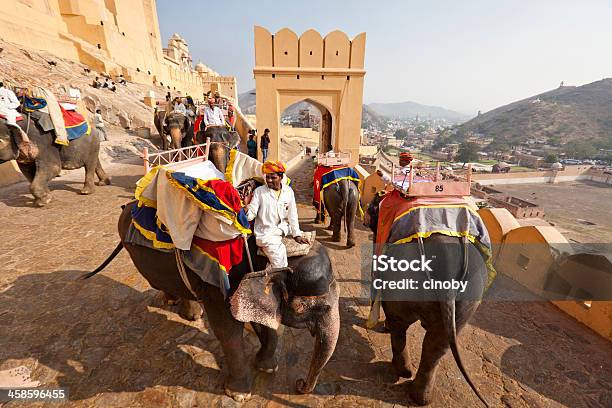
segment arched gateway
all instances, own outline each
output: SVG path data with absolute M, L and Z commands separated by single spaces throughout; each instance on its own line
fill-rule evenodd
M 316 30 L 308 30 L 299 37 L 291 30 L 284 28 L 273 35 L 264 28 L 255 25 L 254 31 L 255 47 L 256 112 L 258 134 L 263 134 L 263 129 L 270 128 L 271 142 L 269 149 L 269 158 L 277 160 L 280 158 L 280 115 L 290 105 L 305 100 L 319 109 L 322 118 L 319 151 L 327 151 L 330 145 L 337 151 L 350 152 L 354 165 L 358 160 L 360 140 L 364 77 L 365 33 L 358 34 L 351 42 L 346 34 L 340 31 L 333 31 L 323 38 Z

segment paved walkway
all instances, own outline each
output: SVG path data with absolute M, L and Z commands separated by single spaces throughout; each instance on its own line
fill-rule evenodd
M 53 180 L 54 201 L 44 209 L 33 208 L 26 183 L 0 189 L 0 231 L 3 237 L 0 252 L 0 371 L 24 365 L 32 371 L 31 377 L 45 387 L 70 387 L 70 399 L 64 406 L 87 407 L 230 407 L 239 405 L 223 395 L 221 350 L 205 319 L 194 323 L 183 322 L 171 307 L 163 305 L 158 292 L 152 289 L 136 271 L 125 251 L 117 257 L 103 273 L 83 283 L 75 278 L 95 267 L 112 251 L 118 240 L 116 225 L 121 205 L 132 197 L 133 187 L 142 170 L 141 166 L 117 165 L 108 169 L 114 178 L 113 186 L 98 188 L 93 196 L 79 196 L 82 177 L 78 171 Z M 562 406 L 581 407 L 612 407 L 612 345 L 547 303 L 495 303 L 484 303 L 459 339 L 465 363 L 476 384 L 492 404 L 514 407 Z M 280 347 L 281 365 L 277 375 L 257 374 L 253 398 L 244 407 L 372 406 L 377 408 L 408 405 L 401 382 L 391 374 L 389 335 L 363 329 L 368 309 L 361 295 L 359 266 L 362 247 L 367 246 L 371 234 L 361 227 L 357 232 L 358 245 L 349 250 L 329 241 L 330 233 L 311 223 L 315 213 L 309 205 L 312 164 L 306 161 L 292 171 L 300 207 L 300 223 L 305 230 L 317 229 L 319 239 L 329 248 L 341 289 L 341 331 L 337 350 L 323 373 L 314 395 L 294 395 L 294 380 L 306 373 L 313 341 L 307 331 L 284 328 Z M 472 407 L 478 404 L 450 356 L 444 358 L 439 369 L 435 407 Z M 417 325 L 408 332 L 413 366 L 418 363 L 423 330 Z M 250 333 L 246 334 L 248 350 L 254 356 L 258 340 Z

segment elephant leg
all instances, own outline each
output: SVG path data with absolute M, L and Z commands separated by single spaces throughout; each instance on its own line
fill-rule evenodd
M 316 385 L 322 370 L 331 357 L 335 349 L 340 329 L 340 320 L 338 306 L 336 303 L 331 309 L 328 314 L 324 315 L 316 325 L 315 344 L 308 375 L 306 380 L 300 378 L 296 382 L 296 391 L 302 394 L 307 394 L 313 391 Z
M 85 180 L 83 189 L 79 193 L 83 195 L 93 194 L 95 187 L 95 177 L 96 169 L 98 161 L 96 157 L 95 160 L 91 160 L 85 164 Z
M 346 223 L 346 244 L 347 248 L 351 248 L 355 246 L 355 217 L 357 214 L 357 208 L 359 205 L 359 193 L 356 187 L 354 188 L 354 184 L 350 182 L 349 186 L 348 199 L 348 203 L 346 207 L 346 214 L 344 214 L 344 219 Z
M 251 323 L 252 326 L 259 339 L 261 346 L 256 356 L 255 365 L 258 370 L 268 373 L 272 373 L 278 371 L 278 360 L 276 355 L 276 351 L 279 337 L 277 331 L 265 326 L 255 323 Z
M 206 291 L 203 302 L 211 328 L 221 345 L 229 374 L 225 381 L 225 393 L 236 401 L 241 402 L 247 400 L 252 395 L 250 394 L 252 381 L 249 364 L 248 364 L 244 354 L 243 333 L 244 325 L 233 318 L 230 311 L 229 306 L 218 288 L 212 286 Z
M 27 165 L 23 164 L 25 165 L 19 165 L 19 168 L 22 173 L 28 181 L 28 182 L 32 183 L 34 179 L 36 172 L 36 166 L 34 165 Z
M 111 184 L 111 180 L 110 178 L 104 170 L 98 158 L 95 171 L 99 181 L 98 185 L 109 185 Z
M 340 242 L 341 238 L 342 213 L 341 215 L 337 213 L 331 216 L 330 228 L 331 226 L 333 231 L 331 241 L 334 242 Z
M 422 348 L 421 359 L 417 373 L 414 380 L 408 386 L 408 393 L 412 401 L 420 405 L 428 405 L 433 399 L 436 372 L 440 360 L 449 350 L 448 338 L 445 329 L 441 326 L 437 325 L 428 329 L 424 338 Z
M 203 316 L 203 311 L 201 306 L 198 302 L 186 299 L 179 299 L 177 303 L 178 303 L 178 314 L 184 319 L 190 321 L 194 321 L 198 319 Z
M 49 203 L 52 198 L 48 183 L 52 179 L 60 172 L 60 165 L 40 165 L 37 163 L 35 175 L 30 185 L 30 191 L 35 199 L 35 205 L 41 207 Z
M 407 347 L 406 346 L 406 332 L 409 326 L 409 324 L 403 321 L 398 321 L 386 315 L 385 327 L 390 331 L 392 351 L 393 356 L 392 361 L 392 365 L 396 373 L 399 377 L 410 378 L 412 377 L 412 372 L 410 366 Z

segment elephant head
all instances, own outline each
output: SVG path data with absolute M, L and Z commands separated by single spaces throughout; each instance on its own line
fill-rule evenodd
M 209 159 L 220 172 L 225 172 L 229 157 L 229 150 L 236 147 L 240 142 L 240 137 L 237 132 L 230 132 L 224 127 L 209 127 L 204 131 L 197 132 L 196 141 L 199 144 L 206 143 L 206 141 L 209 137 L 212 143 L 209 150 Z
M 172 111 L 166 115 L 164 122 L 164 127 L 167 131 L 171 138 L 171 148 L 176 149 L 181 147 L 183 138 L 188 136 L 188 132 L 191 126 L 191 123 L 188 117 L 180 112 Z
M 17 129 L 11 129 L 4 121 L 0 120 L 0 163 L 8 161 L 17 159 L 18 155 L 18 148 L 15 142 L 15 139 L 12 135 L 13 132 L 17 132 Z
M 280 323 L 295 328 L 307 328 L 315 338 L 315 345 L 307 378 L 298 380 L 296 386 L 297 390 L 302 393 L 310 393 L 314 389 L 321 371 L 335 350 L 340 328 L 339 307 L 338 308 L 339 294 L 337 284 L 334 278 L 330 258 L 325 248 L 319 244 L 316 244 L 307 256 L 290 258 L 289 268 L 268 272 L 256 272 L 245 276 L 231 300 L 232 313 L 237 320 L 245 322 L 250 321 L 276 329 Z

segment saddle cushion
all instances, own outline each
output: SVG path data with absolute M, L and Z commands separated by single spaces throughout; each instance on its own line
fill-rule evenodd
M 282 237 L 282 243 L 284 244 L 287 251 L 287 257 L 294 257 L 307 255 L 314 244 L 316 236 L 316 231 L 311 231 L 309 232 L 303 232 L 303 237 L 310 241 L 306 244 L 301 244 L 297 242 L 291 237 Z M 258 248 L 258 255 L 266 257 L 265 255 L 261 249 L 262 248 Z

